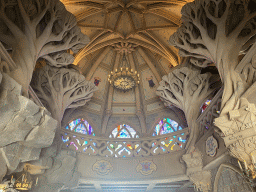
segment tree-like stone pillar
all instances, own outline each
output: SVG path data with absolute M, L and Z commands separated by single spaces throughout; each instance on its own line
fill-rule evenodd
M 113 99 L 114 87 L 110 85 L 109 88 L 109 93 L 107 102 L 107 106 L 105 110 L 105 113 L 104 118 L 102 124 L 102 133 L 104 134 L 106 131 L 107 126 L 108 122 L 109 119 L 112 114 L 112 105 Z M 121 55 L 122 54 L 118 53 L 117 52 L 114 65 L 113 70 L 114 72 L 117 69 L 120 61 Z
M 141 107 L 141 99 L 140 95 L 139 86 L 135 86 L 135 90 L 136 104 L 136 114 L 139 119 L 143 135 L 145 132 L 146 134 L 146 122 L 144 113 Z M 132 70 L 134 71 L 136 70 L 134 60 L 132 53 L 128 53 L 128 59 Z
M 188 153 L 192 152 L 195 143 L 198 137 L 199 133 L 199 129 L 195 119 L 197 119 L 200 114 L 200 107 L 208 98 L 213 96 L 214 92 L 220 87 L 220 83 L 218 75 L 213 75 L 210 73 L 200 74 L 200 70 L 189 63 L 185 63 L 167 75 L 163 77 L 158 88 L 156 93 L 164 103 L 168 107 L 174 106 L 184 111 L 185 116 L 190 130 L 190 137 L 188 140 L 186 148 Z
M 211 172 L 208 170 L 203 170 L 202 155 L 200 152 L 196 152 L 196 151 L 191 153 L 183 155 L 182 159 L 186 162 L 187 168 L 187 173 L 186 173 L 195 186 L 198 191 L 198 189 L 201 191 L 206 192 L 210 192 L 211 190 Z

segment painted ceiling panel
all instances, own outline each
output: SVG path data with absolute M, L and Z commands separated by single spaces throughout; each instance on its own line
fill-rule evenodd
M 102 62 L 105 64 L 109 65 L 110 67 L 113 63 L 114 51 L 112 50 L 111 49 L 103 60 Z
M 156 110 L 159 109 L 163 108 L 164 106 L 162 101 L 157 101 L 157 102 L 150 104 L 147 105 L 147 112 L 151 112 Z
M 149 68 L 141 72 L 142 79 L 142 83 L 144 92 L 145 100 L 151 99 L 155 97 L 157 97 L 156 92 L 156 90 L 159 85 L 154 75 L 153 74 L 153 73 Z
M 169 66 L 172 64 L 164 58 L 161 58 L 159 61 L 160 63 L 163 67 L 167 73 L 169 73 L 172 66 Z
M 126 92 L 123 92 L 115 89 L 114 91 L 113 98 L 113 103 L 134 103 L 135 101 L 135 96 L 134 89 L 131 90 Z
M 114 107 L 112 108 L 113 114 L 135 114 L 136 112 L 136 107 L 129 107 L 126 106 L 122 107 Z
M 152 14 L 145 14 L 146 24 L 148 27 L 157 26 L 163 26 L 173 24 L 170 21 L 162 17 Z
M 134 58 L 135 56 L 138 63 L 138 65 L 142 65 L 146 63 L 145 61 L 137 51 L 136 51 L 134 55 Z
M 105 85 L 109 82 L 107 82 L 107 78 L 108 72 L 105 70 L 99 67 L 98 67 L 95 72 L 91 80 L 91 82 L 92 82 L 98 87 L 98 91 L 94 92 L 94 93 L 93 97 L 97 99 L 102 100 L 104 99 L 104 95 L 106 87 L 108 87 Z

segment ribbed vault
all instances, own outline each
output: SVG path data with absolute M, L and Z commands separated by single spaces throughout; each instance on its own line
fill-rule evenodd
M 133 118 L 134 127 L 142 133 L 147 133 L 149 128 L 148 121 L 149 115 L 164 113 L 165 108 L 155 93 L 162 76 L 170 72 L 174 66 L 177 66 L 180 62 L 177 49 L 168 44 L 168 39 L 177 29 L 181 25 L 180 16 L 180 10 L 189 0 L 154 0 L 138 0 L 134 1 L 130 0 L 62 0 L 68 11 L 75 15 L 82 32 L 90 37 L 90 43 L 75 55 L 75 59 L 74 64 L 78 65 L 86 77 L 86 79 L 95 83 L 99 89 L 94 95 L 92 100 L 85 108 L 99 118 L 101 118 L 101 122 L 98 126 L 102 134 L 106 134 L 118 123 L 115 117 L 122 123 L 122 119 Z M 139 73 L 141 78 L 141 84 L 134 89 L 125 93 L 116 90 L 107 82 L 107 75 L 125 62 Z

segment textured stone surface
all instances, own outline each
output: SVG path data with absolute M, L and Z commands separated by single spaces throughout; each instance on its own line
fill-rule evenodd
M 1 153 L 0 155 L 0 181 L 2 181 L 3 177 L 6 175 L 7 171 L 7 166 L 3 156 L 2 155 Z
M 76 157 L 74 155 L 72 151 L 65 150 L 61 150 L 61 151 L 54 159 L 53 168 L 47 171 L 46 170 L 45 176 L 47 177 L 47 181 L 50 183 L 68 183 L 73 177 L 74 169 L 76 161 Z
M 2 72 L 1 76 L 0 93 L 0 153 L 1 157 L 3 157 L 0 161 L 2 165 L 3 169 L 2 173 L 0 175 L 7 171 L 8 174 L 13 172 L 18 167 L 19 163 L 34 160 L 38 160 L 41 152 L 41 148 L 48 147 L 52 144 L 55 135 L 55 131 L 57 126 L 57 121 L 52 118 L 45 113 L 46 109 L 36 105 L 34 102 L 23 96 L 21 96 L 21 86 L 14 80 L 6 74 Z
M 1 114 L 0 123 L 0 147 L 19 141 L 24 141 L 25 139 L 24 145 L 32 147 L 40 148 L 50 146 L 53 140 L 56 127 L 57 127 L 57 121 L 45 114 L 45 109 L 36 105 L 36 104 L 27 98 L 20 95 L 21 93 L 21 89 L 20 85 L 7 75 L 3 74 L 0 92 L 0 105 L 3 105 L 0 109 L 0 116 Z

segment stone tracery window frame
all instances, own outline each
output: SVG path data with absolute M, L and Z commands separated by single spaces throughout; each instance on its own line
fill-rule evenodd
M 138 132 L 133 128 L 129 125 L 125 123 L 120 123 L 122 124 L 118 124 L 118 126 L 113 129 L 112 130 L 109 135 L 109 138 L 113 138 L 128 139 L 139 138 Z M 127 132 L 129 136 L 130 137 L 120 137 L 120 134 L 124 133 L 123 131 Z
M 157 123 L 154 124 L 153 130 L 152 130 L 150 135 L 153 137 L 157 137 L 167 135 L 165 136 L 172 135 L 173 139 L 168 140 L 164 141 L 161 142 L 162 145 L 167 147 L 171 146 L 171 150 L 173 150 L 175 146 L 176 145 L 177 145 L 181 148 L 183 148 L 187 141 L 187 138 L 182 138 L 183 135 L 185 135 L 185 133 L 181 133 L 181 137 L 179 137 L 177 138 L 178 142 L 173 142 L 176 138 L 175 132 L 177 132 L 181 131 L 185 129 L 181 124 L 172 119 L 168 117 L 164 117 L 160 118 L 160 121 L 159 120 L 158 118 Z M 158 125 L 162 127 L 160 127 L 159 131 L 167 122 L 170 126 L 173 131 L 171 131 L 168 133 L 161 134 L 160 132 L 158 133 L 160 134 L 156 133 L 156 129 Z M 152 148 L 154 148 L 153 153 L 156 153 L 156 149 L 157 151 L 159 147 L 160 147 L 161 150 L 165 151 L 165 150 L 162 146 L 157 147 L 156 144 L 157 143 L 152 143 Z M 172 121 L 177 124 L 176 128 L 171 125 L 170 121 Z M 161 126 L 159 123 L 162 122 Z M 170 120 L 168 123 L 168 119 Z
M 72 119 L 74 120 L 69 121 L 65 127 L 66 130 L 70 130 L 69 131 L 78 133 L 90 136 L 95 136 L 95 133 L 93 127 L 88 121 L 88 120 L 82 117 L 78 117 L 77 119 Z M 82 126 L 84 125 L 85 130 L 82 129 Z M 76 125 L 72 125 L 73 122 Z M 78 131 L 75 130 L 78 129 Z M 81 128 L 78 127 L 80 126 Z M 84 131 L 86 132 L 83 132 Z
M 167 134 L 174 133 L 177 131 L 184 129 L 183 125 L 180 123 L 176 121 L 171 118 L 167 117 L 164 116 L 164 117 L 158 119 L 154 125 L 150 133 L 150 137 L 151 136 L 153 137 Z M 156 128 L 158 125 L 161 126 L 160 128 L 163 126 L 164 126 L 165 123 L 169 124 L 171 128 L 173 131 L 168 132 L 170 133 L 159 134 L 156 132 Z M 175 123 L 177 123 L 177 127 L 176 125 L 177 128 L 173 127 L 174 126 L 169 123 L 171 122 L 167 122 L 168 119 L 174 122 Z M 161 120 L 163 122 L 162 125 L 160 125 Z M 166 122 L 165 120 L 166 118 Z

